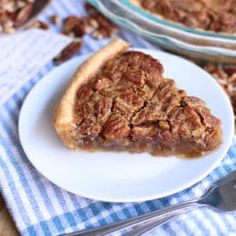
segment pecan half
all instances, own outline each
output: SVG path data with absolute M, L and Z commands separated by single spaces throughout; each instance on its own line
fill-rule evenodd
M 48 24 L 42 21 L 38 20 L 35 21 L 28 26 L 28 29 L 37 28 L 45 30 L 48 30 L 49 28 Z
M 56 64 L 60 64 L 68 60 L 74 56 L 75 54 L 79 52 L 82 46 L 82 41 L 80 40 L 76 41 L 74 41 L 72 42 L 63 49 L 53 60 L 54 63 Z
M 50 17 L 50 21 L 51 23 L 57 25 L 58 27 L 61 23 L 61 19 L 60 16 L 56 15 L 54 15 Z
M 63 30 L 62 30 L 64 34 L 73 36 L 80 37 L 84 35 L 85 33 L 85 27 L 84 20 L 76 16 L 70 16 L 66 18 L 63 23 Z
M 104 127 L 103 134 L 106 139 L 113 140 L 117 140 L 128 137 L 130 133 L 130 128 L 127 121 L 120 115 L 119 114 L 115 114 L 111 116 L 105 124 Z
M 88 20 L 91 22 L 89 23 L 93 22 L 94 29 L 97 29 L 94 31 L 93 29 L 91 36 L 96 39 L 100 39 L 110 37 L 116 32 L 117 28 L 117 26 L 112 23 L 112 22 L 99 12 L 93 6 L 88 3 L 86 3 L 85 6 L 88 15 Z
M 32 10 L 33 4 L 29 3 L 30 4 L 25 5 L 17 14 L 14 24 L 16 26 L 22 25 L 29 17 Z

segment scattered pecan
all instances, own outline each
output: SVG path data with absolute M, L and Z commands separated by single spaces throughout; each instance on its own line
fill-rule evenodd
M 10 0 L 1 0 L 0 3 L 0 32 L 2 32 L 11 33 L 15 31 L 15 28 L 23 24 L 29 18 L 32 11 L 32 7 L 34 2 L 34 0 L 14 0 L 16 1 Z
M 107 33 L 100 30 L 98 30 L 94 31 L 91 35 L 94 39 L 99 39 L 97 40 L 102 39 L 103 39 L 105 36 L 106 38 L 105 33 Z
M 48 30 L 49 29 L 49 25 L 46 23 L 42 21 L 38 20 L 35 21 L 28 26 L 28 29 L 35 28 L 43 29 L 44 30 Z
M 62 32 L 67 35 L 71 36 L 80 37 L 84 35 L 85 33 L 85 27 L 83 19 L 76 16 L 70 16 L 66 18 L 63 23 L 63 27 Z
M 66 18 L 65 18 L 63 22 L 63 27 L 62 31 L 64 34 L 68 34 L 72 31 L 75 26 L 79 21 L 79 18 L 75 16 L 70 16 Z
M 79 38 L 87 34 L 91 34 L 92 38 L 99 39 L 105 38 L 111 36 L 117 28 L 111 21 L 106 18 L 100 13 L 90 4 L 86 3 L 85 8 L 88 14 L 88 15 L 83 17 L 75 16 L 69 16 L 64 19 L 62 27 L 62 33 L 66 35 L 70 36 L 74 38 Z M 69 59 L 75 55 L 80 49 L 82 45 L 82 41 L 75 41 L 70 44 L 53 60 L 55 64 L 59 64 Z M 50 20 L 52 23 L 59 24 L 60 19 L 56 16 L 51 16 Z M 97 84 L 98 88 L 102 86 L 101 84 Z
M 64 48 L 53 60 L 54 63 L 56 64 L 60 64 L 68 60 L 74 56 L 75 54 L 79 52 L 82 46 L 82 42 L 81 40 L 77 40 L 72 42 Z
M 99 26 L 97 21 L 96 20 L 89 17 L 88 17 L 84 19 L 85 27 L 85 33 L 88 34 L 89 34 L 95 31 Z
M 32 10 L 33 4 L 29 3 L 30 4 L 25 5 L 17 14 L 14 25 L 17 26 L 19 26 L 23 24 L 28 18 Z
M 13 22 L 8 20 L 9 21 L 4 22 L 2 25 L 2 29 L 5 33 L 9 33 L 10 34 L 15 32 L 14 23 Z
M 56 15 L 54 15 L 50 17 L 50 22 L 55 25 L 59 26 L 61 24 L 61 20 L 60 16 Z
M 116 32 L 117 28 L 117 26 L 112 23 L 112 22 L 99 12 L 92 6 L 88 4 L 86 4 L 85 7 L 89 16 L 89 19 L 93 20 L 97 25 L 96 29 L 91 35 L 92 37 L 96 39 L 100 39 L 110 37 Z
M 85 34 L 91 34 L 92 37 L 96 39 L 100 39 L 104 38 L 111 37 L 114 32 L 116 31 L 117 27 L 109 20 L 99 12 L 91 5 L 87 3 L 86 2 L 85 6 L 88 16 L 83 17 L 71 16 L 68 17 L 64 20 L 62 32 L 67 35 L 74 37 L 81 37 Z

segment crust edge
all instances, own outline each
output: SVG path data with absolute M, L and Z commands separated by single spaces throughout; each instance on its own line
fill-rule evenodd
M 113 59 L 117 55 L 128 50 L 129 46 L 127 42 L 119 38 L 114 40 L 106 46 L 99 50 L 79 66 L 69 83 L 58 105 L 56 106 L 53 118 L 53 126 L 65 145 L 71 149 L 77 149 L 77 147 L 73 140 L 69 134 L 76 126 L 73 122 L 73 108 L 77 90 L 84 84 L 88 82 L 99 70 L 103 66 L 106 61 Z

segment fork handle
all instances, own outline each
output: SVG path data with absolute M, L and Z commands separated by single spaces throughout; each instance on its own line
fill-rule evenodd
M 141 236 L 146 233 L 157 227 L 162 225 L 166 223 L 172 219 L 180 215 L 182 213 L 176 214 L 173 213 L 171 216 L 161 217 L 158 219 L 154 220 L 154 222 L 152 221 L 145 224 L 143 224 L 134 228 L 128 232 L 123 235 L 124 236 Z
M 197 205 L 193 205 L 195 206 L 191 206 L 185 207 L 179 210 L 165 214 L 164 214 L 158 218 L 157 218 L 146 223 L 136 227 L 131 230 L 127 233 L 126 233 L 122 236 L 140 236 L 155 228 L 164 224 L 171 220 L 188 211 L 194 209 Z M 202 206 L 204 206 L 199 204 L 198 203 L 198 207 Z
M 196 199 L 184 203 L 182 204 L 175 205 L 162 210 L 158 210 L 139 216 L 131 218 L 127 220 L 124 220 L 120 222 L 104 226 L 89 230 L 84 230 L 77 232 L 69 234 L 66 234 L 66 236 L 104 236 L 108 234 L 113 233 L 120 230 L 133 228 L 147 223 L 156 221 L 157 220 L 163 220 L 173 215 L 179 214 L 186 210 L 196 206 L 198 206 L 198 200 Z

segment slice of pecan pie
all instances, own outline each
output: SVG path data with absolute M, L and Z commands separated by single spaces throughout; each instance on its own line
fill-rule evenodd
M 54 118 L 54 126 L 65 145 L 71 149 L 102 150 L 139 152 L 148 152 L 154 155 L 170 155 L 199 156 L 217 148 L 221 142 L 221 122 L 211 114 L 203 101 L 195 97 L 188 96 L 186 92 L 177 88 L 174 81 L 163 77 L 163 67 L 159 61 L 141 52 L 135 51 L 128 51 L 128 43 L 118 38 L 110 44 L 93 55 L 78 68 L 58 106 Z

